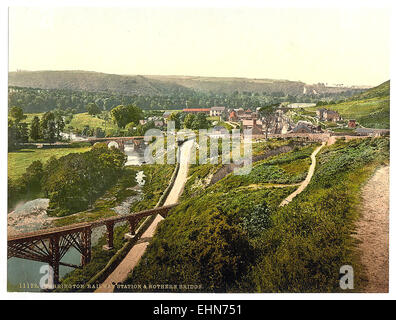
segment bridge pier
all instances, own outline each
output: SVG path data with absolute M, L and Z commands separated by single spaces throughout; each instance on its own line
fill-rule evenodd
M 82 268 L 91 261 L 91 239 L 92 229 L 105 225 L 107 227 L 108 241 L 107 246 L 110 248 L 114 246 L 114 225 L 121 222 L 128 221 L 130 232 L 125 235 L 126 238 L 132 238 L 136 237 L 136 229 L 140 220 L 149 216 L 160 214 L 165 217 L 170 209 L 176 206 L 176 204 L 166 206 L 138 212 L 127 215 L 109 218 L 89 223 L 78 223 L 73 225 L 57 228 L 40 230 L 33 232 L 8 236 L 7 243 L 8 250 L 7 255 L 8 259 L 13 257 L 35 261 L 47 264 L 52 268 L 53 273 L 49 279 L 54 285 L 58 285 L 60 281 L 59 269 L 61 265 L 73 268 Z M 81 253 L 81 265 L 74 265 L 67 263 L 61 261 L 71 247 Z
M 131 239 L 135 237 L 137 222 L 138 224 L 138 219 L 136 217 L 132 217 L 128 219 L 129 224 L 130 232 L 124 235 L 126 236 L 123 236 L 127 239 Z
M 108 243 L 105 245 L 103 247 L 104 250 L 112 250 L 114 247 L 114 223 L 112 222 L 108 222 L 107 224 L 106 222 L 107 234 L 107 239 Z
M 52 269 L 53 273 L 53 284 L 55 285 L 59 284 L 59 266 L 60 260 L 59 241 L 59 237 L 60 236 L 56 235 L 52 237 L 51 236 L 49 243 L 49 247 L 50 259 L 49 264 Z
M 82 233 L 81 235 L 82 239 L 82 249 L 81 265 L 84 266 L 91 261 L 91 234 L 92 232 L 90 227 L 86 227 Z

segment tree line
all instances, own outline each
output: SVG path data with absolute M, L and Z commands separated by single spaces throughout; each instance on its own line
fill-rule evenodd
M 218 105 L 222 105 L 232 108 L 255 108 L 270 104 L 285 102 L 316 102 L 320 100 L 334 101 L 347 98 L 357 92 L 352 90 L 348 90 L 338 93 L 308 94 L 294 95 L 288 94 L 282 91 L 274 92 L 264 92 L 260 93 L 247 91 L 236 91 L 230 94 L 226 93 L 203 92 L 192 90 L 169 90 L 169 94 L 153 95 L 142 95 L 134 94 L 128 95 L 103 92 L 96 92 L 76 91 L 56 89 L 45 89 L 29 88 L 10 86 L 9 91 L 8 102 L 10 106 L 17 106 L 22 108 L 25 113 L 36 113 L 50 111 L 54 109 L 66 110 L 70 113 L 86 112 L 86 106 L 94 102 L 98 109 L 95 111 L 110 110 L 119 105 L 128 105 L 133 104 L 144 110 L 169 110 L 180 109 L 188 107 L 210 107 Z
M 39 141 L 43 141 L 52 143 L 61 139 L 61 134 L 63 131 L 65 126 L 65 122 L 64 118 L 66 118 L 66 122 L 69 121 L 64 112 L 58 110 L 45 112 L 41 117 L 35 116 L 30 123 L 24 122 L 26 118 L 22 108 L 16 106 L 10 107 L 8 123 L 8 136 L 9 150 L 13 150 L 17 148 L 18 144 L 33 141 L 35 142 Z

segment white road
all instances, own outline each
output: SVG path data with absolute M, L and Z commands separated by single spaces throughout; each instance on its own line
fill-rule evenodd
M 153 222 L 143 234 L 140 241 L 135 245 L 112 273 L 108 277 L 95 292 L 109 293 L 114 291 L 114 285 L 126 280 L 128 275 L 135 267 L 144 253 L 148 245 L 150 240 L 154 235 L 158 225 L 163 220 L 163 216 L 157 215 Z M 165 205 L 169 205 L 177 203 L 179 198 L 183 191 L 188 175 L 189 161 L 191 154 L 192 147 L 194 146 L 194 140 L 187 140 L 180 148 L 180 167 L 174 184 L 164 204 Z

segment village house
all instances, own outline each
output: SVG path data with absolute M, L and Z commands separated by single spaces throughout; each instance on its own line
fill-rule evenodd
M 322 121 L 327 121 L 336 122 L 341 120 L 341 116 L 335 111 L 322 108 L 321 108 L 316 111 L 316 112 L 318 119 Z
M 351 118 L 348 122 L 348 127 L 351 128 L 356 128 L 356 120 L 352 119 Z
M 292 132 L 295 133 L 315 133 L 320 132 L 322 131 L 320 126 L 316 126 L 309 122 L 305 121 L 298 121 L 297 125 L 292 129 Z
M 248 129 L 252 129 L 252 134 L 255 135 L 261 135 L 263 132 L 263 125 L 261 120 L 252 119 L 250 120 L 243 120 L 242 122 L 242 126 L 244 130 Z
M 317 110 L 316 113 L 318 119 L 324 121 L 337 121 L 341 118 L 337 112 L 335 111 L 323 108 L 321 108 Z
M 215 106 L 210 108 L 210 116 L 214 117 L 217 116 L 223 116 L 225 114 L 226 108 L 222 106 Z
M 237 122 L 238 121 L 238 117 L 235 111 L 231 111 L 230 115 L 229 116 L 229 121 L 233 122 Z

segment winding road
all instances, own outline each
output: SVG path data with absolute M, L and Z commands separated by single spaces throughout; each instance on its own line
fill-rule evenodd
M 125 281 L 129 273 L 133 270 L 140 260 L 156 231 L 158 225 L 164 218 L 158 214 L 153 222 L 143 234 L 137 243 L 129 252 L 117 267 L 108 277 L 95 292 L 104 293 L 109 293 L 114 291 L 115 284 Z M 189 160 L 191 155 L 191 151 L 194 144 L 194 140 L 187 140 L 180 148 L 180 164 L 178 173 L 172 188 L 164 204 L 165 205 L 169 205 L 177 203 L 179 198 L 182 193 L 185 184 L 187 180 L 189 164 Z

